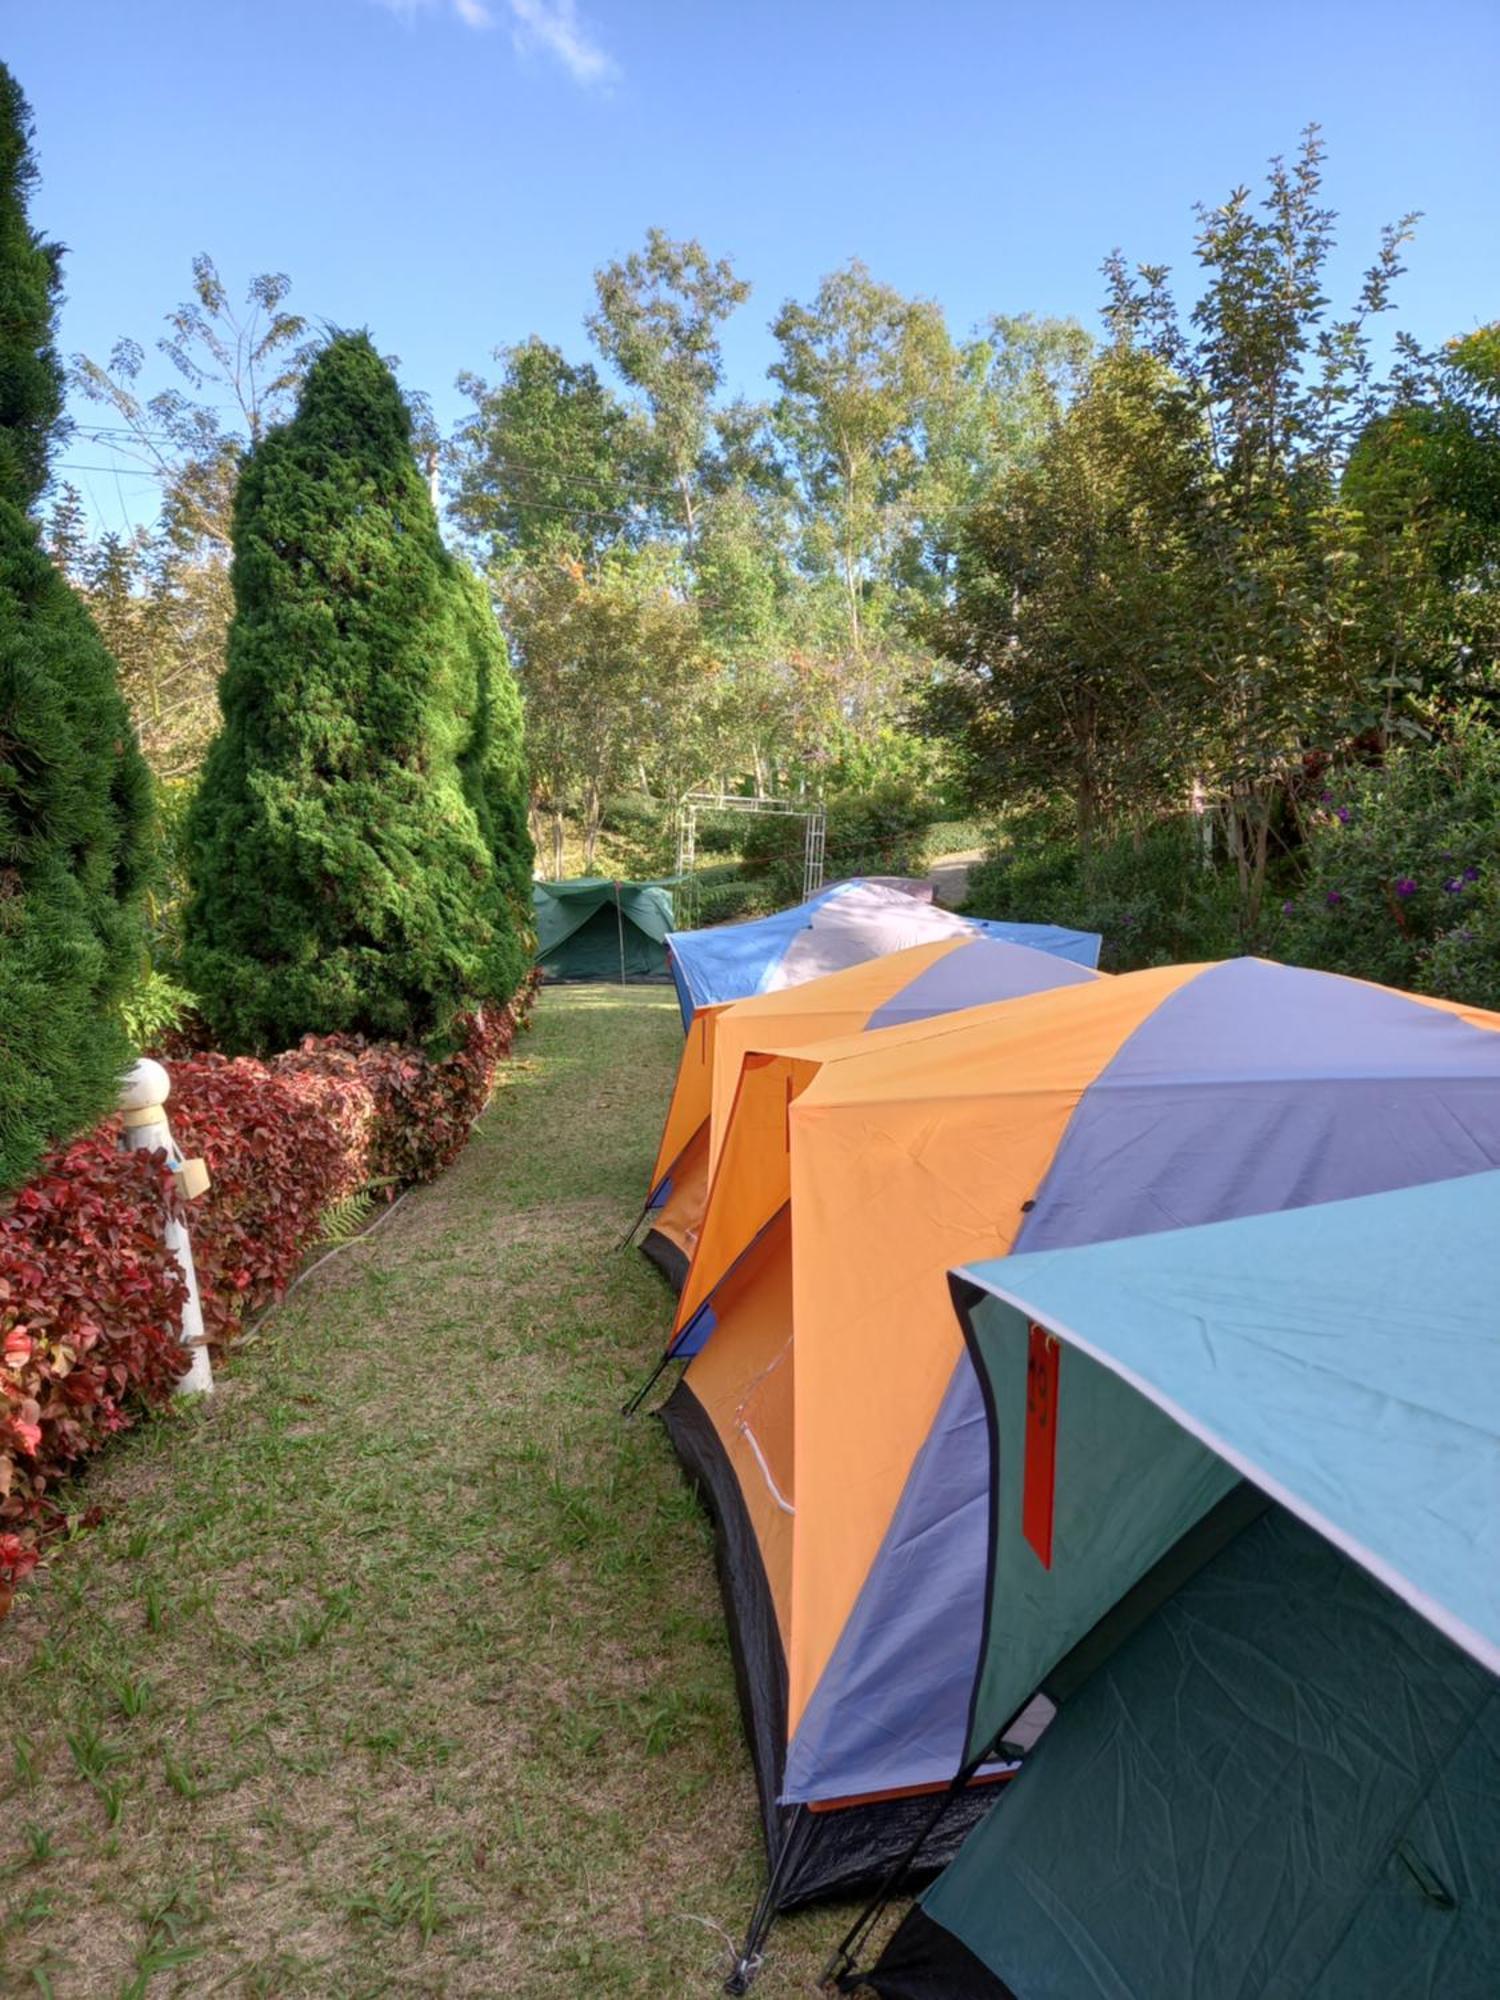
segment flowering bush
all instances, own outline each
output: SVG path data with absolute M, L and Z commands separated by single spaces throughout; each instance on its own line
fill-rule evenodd
M 1396 748 L 1382 768 L 1329 778 L 1313 816 L 1307 851 L 1308 871 L 1304 888 L 1285 905 L 1284 955 L 1304 963 L 1476 1004 L 1500 1008 L 1500 743 L 1489 730 L 1464 728 L 1445 744 Z
M 212 1176 L 209 1192 L 190 1207 L 190 1225 L 206 1335 L 221 1350 L 247 1315 L 279 1298 L 319 1234 L 330 1206 L 375 1183 L 383 1195 L 435 1176 L 456 1157 L 485 1103 L 518 1024 L 516 1008 L 489 1009 L 464 1025 L 455 1052 L 439 1060 L 407 1047 L 346 1037 L 314 1039 L 268 1062 L 201 1054 L 170 1062 L 172 1131 L 186 1155 L 202 1155 Z M 46 1519 L 48 1487 L 130 1421 L 133 1408 L 166 1401 L 187 1362 L 180 1340 L 186 1285 L 161 1236 L 163 1208 L 178 1199 L 162 1156 L 122 1153 L 114 1121 L 59 1153 L 0 1210 L 0 1616 L 15 1584 L 35 1565 L 37 1525 Z
M 179 1339 L 185 1284 L 161 1237 L 162 1205 L 175 1199 L 161 1156 L 121 1153 L 108 1132 L 78 1140 L 48 1161 L 0 1215 L 0 1613 L 7 1607 L 12 1586 L 35 1565 L 35 1525 L 45 1514 L 47 1488 L 72 1465 L 126 1425 L 132 1402 L 164 1400 L 186 1363 Z

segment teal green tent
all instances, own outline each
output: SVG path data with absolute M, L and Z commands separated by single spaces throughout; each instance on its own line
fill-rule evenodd
M 673 906 L 667 890 L 658 883 L 638 883 L 590 878 L 576 881 L 534 884 L 534 904 L 538 946 L 535 962 L 546 977 L 562 980 L 630 981 L 668 977 L 665 940 L 674 923 Z
M 884 2000 L 1027 2000 L 1202 1994 L 1217 2000 L 1490 2000 L 1500 1985 L 1500 1396 L 1500 1173 L 1484 1173 L 1380 1196 L 972 1266 L 953 1281 L 991 1430 L 989 1600 L 967 1754 L 1043 1733 L 1006 1795 L 903 1924 L 867 1981 Z

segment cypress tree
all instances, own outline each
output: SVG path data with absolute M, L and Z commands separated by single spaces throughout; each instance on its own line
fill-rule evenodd
M 62 403 L 62 382 L 53 344 L 60 254 L 31 228 L 25 206 L 35 179 L 29 112 L 12 76 L 0 66 L 0 1185 L 11 1187 L 31 1173 L 44 1146 L 68 1137 L 110 1111 L 131 1053 L 117 1007 L 142 964 L 139 904 L 150 860 L 151 787 L 117 683 L 115 664 L 80 600 L 45 555 L 31 514 L 46 482 L 48 449 Z
M 468 744 L 461 758 L 465 787 L 508 900 L 516 932 L 517 986 L 526 967 L 520 936 L 531 929 L 534 849 L 528 822 L 529 780 L 525 754 L 523 708 L 519 689 L 510 667 L 507 650 L 483 583 L 466 565 L 454 564 L 460 639 L 465 650 L 467 671 L 464 704 L 472 719 Z
M 495 672 L 478 704 L 482 647 L 473 628 L 475 608 L 439 538 L 435 512 L 411 451 L 409 414 L 396 384 L 365 334 L 335 336 L 310 368 L 294 417 L 255 447 L 239 479 L 233 525 L 235 610 L 220 697 L 223 715 L 189 819 L 185 965 L 208 1021 L 228 1049 L 286 1047 L 307 1032 L 353 1031 L 441 1044 L 458 1012 L 513 992 L 520 970 L 513 880 L 497 867 L 477 806 L 493 812 Z

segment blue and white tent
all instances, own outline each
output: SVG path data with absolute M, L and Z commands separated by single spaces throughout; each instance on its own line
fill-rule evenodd
M 804 903 L 760 919 L 668 935 L 666 942 L 685 1027 L 698 1008 L 791 987 L 875 957 L 956 936 L 985 936 L 1028 946 L 1091 968 L 1097 966 L 1101 939 L 1097 934 L 1041 925 L 960 917 L 889 884 L 856 878 L 829 886 Z

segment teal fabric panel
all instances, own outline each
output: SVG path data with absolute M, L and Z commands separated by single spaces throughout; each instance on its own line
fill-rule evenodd
M 534 884 L 534 903 L 538 944 L 536 962 L 543 972 L 559 978 L 620 979 L 622 931 L 626 977 L 663 977 L 666 970 L 664 941 L 671 929 L 673 916 L 670 894 L 659 884 L 616 883 L 608 879 L 586 879 L 573 882 Z
M 1022 2000 L 1308 2000 L 1379 2000 L 1500 1993 L 1495 1802 L 1500 1793 L 1494 1678 L 1305 1526 L 1273 1508 L 1187 1583 L 1061 1711 L 1020 1776 L 924 1899 L 924 1907 Z M 1443 1920 L 1418 1878 L 1445 1882 L 1459 1904 Z
M 990 1590 L 978 1687 L 972 1708 L 967 1760 L 983 1754 L 1039 1687 L 1047 1673 L 1192 1526 L 1239 1481 L 1233 1470 L 1119 1378 L 1074 1349 L 1059 1352 L 1052 1562 L 1047 1568 L 1021 1530 L 1026 1434 L 1028 1322 L 1017 1310 L 992 1297 L 976 1305 L 971 1324 L 990 1406 L 995 1475 L 991 1485 Z
M 1391 1193 L 1092 1246 L 1012 1256 L 962 1274 L 1099 1357 L 1397 1591 L 1488 1665 L 1500 1662 L 1500 1176 L 1488 1172 Z

